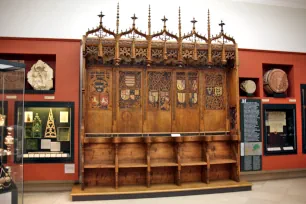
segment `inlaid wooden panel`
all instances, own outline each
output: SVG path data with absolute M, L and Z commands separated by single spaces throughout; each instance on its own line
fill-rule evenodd
M 152 164 L 156 163 L 171 162 L 176 162 L 176 155 L 175 148 L 173 143 L 154 143 L 151 145 L 150 152 L 151 162 Z
M 84 176 L 84 182 L 86 186 L 98 186 L 96 185 L 105 186 L 114 186 L 115 182 L 115 174 L 114 169 L 85 169 Z
M 143 121 L 142 100 L 143 96 L 142 83 L 142 70 L 133 70 L 119 70 L 117 77 L 117 85 L 118 89 L 116 90 L 117 94 L 117 108 L 117 132 L 121 132 L 125 133 L 132 132 L 143 132 Z
M 206 70 L 203 74 L 204 86 L 203 95 L 203 99 L 202 104 L 203 102 L 204 120 L 204 131 L 225 131 L 227 127 L 226 123 L 227 119 L 227 89 L 230 89 L 230 87 L 226 87 L 226 70 L 212 69 L 210 70 Z
M 85 158 L 85 164 L 114 164 L 115 162 L 115 156 L 114 145 L 112 144 L 86 144 L 84 148 Z
M 175 176 L 177 169 L 177 167 L 155 167 L 157 168 L 152 168 L 151 173 L 151 183 L 154 184 L 160 184 L 171 183 L 175 183 Z
M 119 167 L 120 165 L 120 164 L 129 163 L 139 163 L 146 164 L 146 152 L 145 145 L 142 143 L 134 143 L 130 144 L 120 144 L 119 147 L 118 152 L 119 162 Z
M 146 177 L 147 173 L 146 172 L 146 168 L 124 168 L 119 170 L 119 186 L 130 185 L 145 185 L 146 181 Z
M 189 142 L 185 143 L 182 143 L 181 146 L 181 160 L 182 162 L 199 161 L 205 161 L 202 158 L 202 143 L 198 142 Z
M 181 182 L 201 182 L 202 174 L 202 167 L 200 166 L 183 166 L 181 172 Z
M 173 75 L 174 82 L 172 83 L 174 88 L 172 93 L 174 93 L 173 98 L 175 106 L 173 117 L 172 131 L 177 132 L 195 132 L 200 131 L 199 114 L 200 107 L 199 96 L 199 73 L 191 70 L 187 71 L 179 71 L 174 71 L 174 77 Z
M 231 159 L 233 158 L 232 151 L 231 147 L 229 142 L 209 142 L 208 145 L 208 152 L 210 160 L 219 159 Z
M 85 121 L 86 127 L 85 132 L 95 133 L 112 132 L 112 89 L 112 73 L 111 69 L 101 68 L 92 68 L 87 70 L 86 74 L 87 74 L 86 100 L 87 101 L 86 106 L 86 116 Z
M 219 165 L 212 165 L 210 168 L 210 180 L 212 181 L 217 180 L 221 180 L 230 179 L 231 169 L 231 168 L 230 164 L 221 164 Z
M 144 114 L 146 115 L 145 123 L 145 127 L 144 131 L 149 132 L 171 132 L 171 124 L 172 102 L 172 74 L 171 70 L 163 69 L 148 69 L 146 77 L 146 95 L 145 97 L 146 105 Z

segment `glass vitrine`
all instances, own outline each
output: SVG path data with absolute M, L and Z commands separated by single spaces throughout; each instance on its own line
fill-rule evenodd
M 21 123 L 17 120 L 14 120 L 14 112 L 8 109 L 8 104 L 13 103 L 17 100 L 20 101 L 20 109 L 23 110 L 24 92 L 25 68 L 25 64 L 11 61 L 0 60 L 0 100 L 0 173 L 0 198 L 1 204 L 12 204 L 23 203 L 23 153 L 22 155 L 23 147 L 22 143 L 23 141 L 23 123 Z M 19 162 L 15 163 L 15 158 L 19 160 Z M 14 94 L 9 94 L 12 90 Z
M 23 149 L 23 159 L 25 163 L 46 163 L 73 162 L 73 158 L 74 150 L 73 152 L 74 130 L 74 102 L 25 102 L 23 110 L 21 101 L 15 103 L 15 113 L 18 121 L 23 121 L 24 132 Z
M 296 104 L 263 104 L 264 118 L 264 123 L 265 155 L 291 154 L 297 154 L 296 129 Z

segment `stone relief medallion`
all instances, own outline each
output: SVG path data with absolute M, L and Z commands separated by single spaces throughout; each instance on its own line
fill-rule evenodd
M 28 83 L 32 86 L 34 90 L 49 90 L 53 88 L 53 69 L 47 64 L 41 60 L 39 60 L 30 68 L 32 69 L 28 72 L 27 77 Z

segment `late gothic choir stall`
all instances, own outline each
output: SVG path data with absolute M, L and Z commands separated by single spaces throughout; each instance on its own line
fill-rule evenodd
M 201 35 L 196 28 L 197 21 L 193 18 L 190 32 L 186 34 L 181 33 L 181 9 L 178 13 L 178 34 L 174 34 L 167 29 L 167 20 L 165 16 L 161 19 L 163 24 L 162 30 L 154 33 L 151 29 L 151 11 L 149 7 L 147 32 L 142 32 L 136 26 L 137 15 L 132 16 L 132 27 L 125 31 L 119 31 L 119 4 L 117 10 L 116 30 L 112 31 L 106 28 L 103 23 L 104 13 L 99 14 L 100 21 L 98 27 L 87 31 L 83 38 L 83 104 L 81 140 L 82 145 L 81 160 L 81 184 L 74 186 L 71 194 L 73 200 L 80 200 L 162 196 L 206 193 L 204 191 L 224 191 L 251 190 L 251 184 L 240 181 L 240 135 L 238 75 L 238 48 L 234 38 L 224 32 L 225 25 L 221 20 L 221 30 L 216 36 L 210 33 L 210 15 L 208 10 L 207 29 L 207 35 Z

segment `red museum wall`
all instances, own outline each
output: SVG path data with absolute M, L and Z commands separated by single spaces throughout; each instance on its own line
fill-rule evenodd
M 239 70 L 239 77 L 252 78 L 259 78 L 258 88 L 259 90 L 259 97 L 255 97 L 261 99 L 265 98 L 270 99 L 269 102 L 263 102 L 261 103 L 276 104 L 296 104 L 296 108 L 297 146 L 297 154 L 291 155 L 269 156 L 263 156 L 262 161 L 262 170 L 269 170 L 291 169 L 300 168 L 306 168 L 306 154 L 302 154 L 302 124 L 301 101 L 300 84 L 306 84 L 306 53 L 295 53 L 271 51 L 250 50 L 246 49 L 239 49 L 239 59 L 240 63 Z M 289 84 L 291 92 L 289 97 L 285 98 L 276 98 L 266 97 L 264 92 L 263 85 L 263 64 L 290 65 L 292 66 L 290 74 L 288 76 L 289 80 Z M 296 102 L 289 102 L 289 98 L 292 99 L 296 99 Z
M 272 156 L 263 156 L 263 170 L 276 170 L 283 169 L 306 168 L 306 154 L 302 154 L 302 130 L 300 84 L 306 84 L 306 72 L 302 70 L 306 68 L 306 53 L 294 53 L 271 51 L 267 51 L 243 49 L 239 49 L 239 59 L 240 63 L 239 70 L 239 77 L 248 78 L 258 78 L 259 92 L 258 99 L 269 98 L 269 104 L 278 103 L 290 103 L 289 98 L 297 100 L 292 104 L 296 104 L 297 116 L 297 143 L 298 153 L 294 155 Z M 78 139 L 79 135 L 79 111 L 80 57 L 80 40 L 45 39 L 11 38 L 0 37 L 0 54 L 39 54 L 46 55 L 50 54 L 56 56 L 56 69 L 55 73 L 56 83 L 56 89 L 54 95 L 55 99 L 51 101 L 70 101 L 75 103 L 74 140 L 74 152 L 75 174 L 64 174 L 64 163 L 36 164 L 24 164 L 24 181 L 47 180 L 78 180 L 78 168 L 79 162 L 78 157 L 79 153 L 79 143 Z M 270 98 L 265 96 L 263 88 L 263 64 L 277 64 L 292 65 L 292 69 L 289 75 L 289 80 L 292 82 L 290 90 L 290 97 L 286 98 Z M 48 101 L 43 98 L 47 94 L 25 94 L 25 101 Z M 9 111 L 8 115 L 14 115 L 14 101 L 8 100 Z M 14 119 L 10 118 L 9 124 L 13 124 Z M 22 96 L 18 96 L 17 100 Z
M 20 54 L 29 55 L 33 54 L 38 55 L 55 55 L 56 59 L 55 66 L 56 67 L 55 74 L 55 90 L 54 94 L 25 94 L 24 101 L 33 101 L 60 102 L 74 102 L 75 106 L 74 127 L 74 154 L 75 174 L 64 174 L 64 163 L 52 163 L 48 164 L 42 163 L 24 164 L 24 181 L 47 180 L 78 180 L 78 170 L 79 161 L 78 156 L 79 148 L 79 140 L 78 142 L 79 134 L 79 92 L 80 72 L 79 74 L 80 66 L 80 40 L 40 39 L 18 38 L 10 38 L 0 37 L 0 54 Z M 4 99 L 8 101 L 8 115 L 14 116 L 14 100 Z M 51 95 L 56 98 L 53 100 L 47 100 L 43 97 L 47 95 Z M 8 125 L 14 124 L 14 118 L 9 117 Z M 9 95 L 16 95 L 18 100 L 22 100 L 21 95 L 15 94 L 6 94 Z

